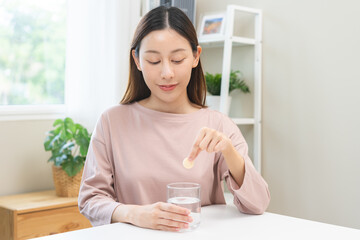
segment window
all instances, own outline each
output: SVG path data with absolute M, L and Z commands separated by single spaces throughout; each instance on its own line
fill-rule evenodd
M 64 104 L 65 75 L 66 23 L 66 0 L 0 0 L 0 107 L 14 107 L 34 105 L 42 105 L 47 106 Z

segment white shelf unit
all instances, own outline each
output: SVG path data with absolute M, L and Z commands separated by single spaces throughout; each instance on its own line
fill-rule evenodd
M 262 80 L 262 11 L 258 9 L 254 9 L 235 5 L 228 5 L 227 8 L 226 21 L 225 36 L 217 38 L 204 40 L 199 39 L 199 44 L 204 48 L 219 47 L 223 47 L 222 77 L 221 90 L 220 111 L 226 114 L 227 99 L 228 99 L 229 80 L 231 68 L 232 51 L 233 47 L 250 46 L 254 46 L 254 91 L 254 114 L 253 118 L 231 118 L 238 125 L 254 125 L 253 162 L 257 171 L 261 173 L 261 94 L 262 88 L 261 84 Z M 249 38 L 234 36 L 234 26 L 235 12 L 250 14 L 254 16 L 254 38 Z

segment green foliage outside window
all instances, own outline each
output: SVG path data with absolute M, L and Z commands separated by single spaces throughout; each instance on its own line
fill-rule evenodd
M 51 104 L 64 104 L 65 59 L 66 33 L 66 0 L 55 1 L 51 0 L 47 1 L 25 0 L 4 0 L 0 2 L 0 105 Z

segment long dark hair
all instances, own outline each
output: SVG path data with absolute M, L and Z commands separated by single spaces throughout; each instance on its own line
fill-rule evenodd
M 197 51 L 198 41 L 195 28 L 192 23 L 182 10 L 175 7 L 168 8 L 163 6 L 160 6 L 148 12 L 140 21 L 135 32 L 130 51 L 130 68 L 127 89 L 121 101 L 122 104 L 127 104 L 144 99 L 150 96 L 151 93 L 144 80 L 142 73 L 137 68 L 134 60 L 132 56 L 132 50 L 135 50 L 135 54 L 138 58 L 140 45 L 143 38 L 153 31 L 169 28 L 174 30 L 189 41 L 194 55 Z M 187 94 L 190 101 L 198 106 L 205 107 L 206 89 L 206 83 L 200 60 L 199 61 L 197 67 L 192 69 L 191 77 L 187 89 Z

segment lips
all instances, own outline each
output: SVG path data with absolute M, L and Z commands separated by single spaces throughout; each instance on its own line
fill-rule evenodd
M 170 85 L 159 85 L 159 88 L 164 91 L 170 91 L 176 88 L 177 84 L 172 84 Z

